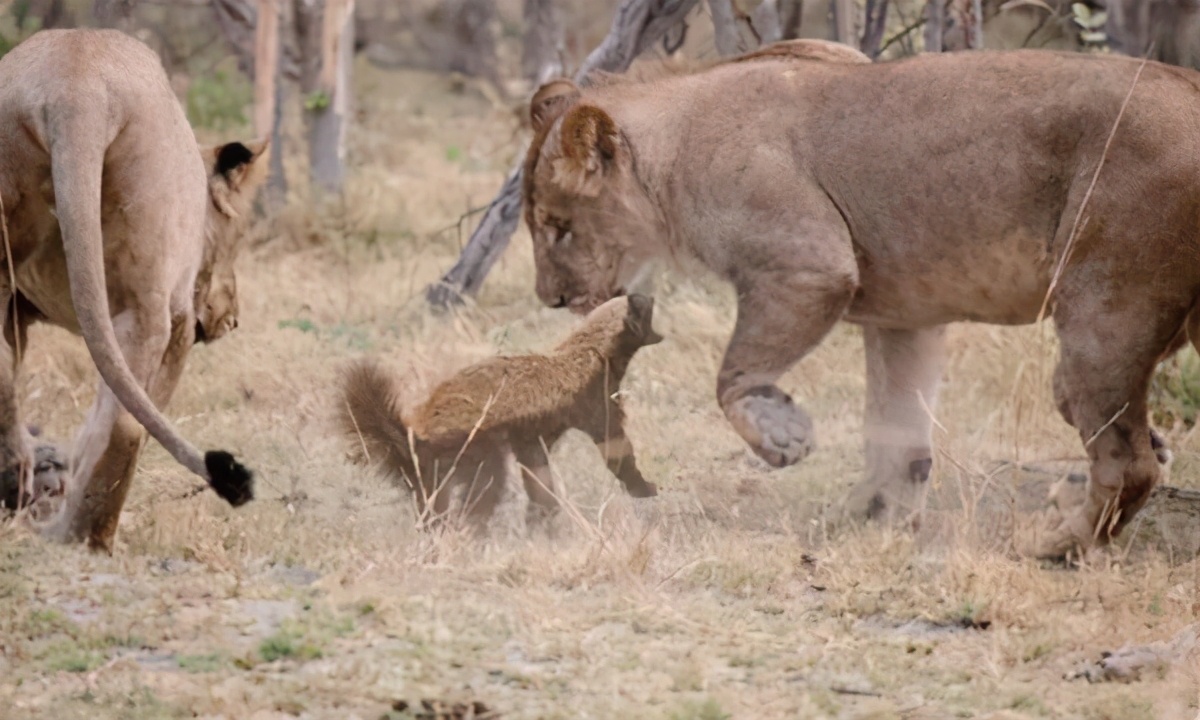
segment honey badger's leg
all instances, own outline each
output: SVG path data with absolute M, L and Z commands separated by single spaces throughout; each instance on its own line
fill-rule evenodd
M 932 462 L 932 414 L 944 365 L 943 341 L 944 327 L 910 331 L 865 326 L 863 330 L 867 369 L 867 392 L 865 425 L 866 477 L 852 492 L 848 507 L 853 513 L 893 521 L 907 521 L 921 512 Z
M 554 480 L 545 451 L 540 441 L 527 441 L 514 445 L 513 449 L 528 499 L 526 515 L 526 525 L 529 529 L 544 527 L 549 520 L 556 515 L 559 509 Z
M 591 426 L 584 428 L 594 441 L 604 458 L 611 473 L 620 480 L 625 490 L 630 496 L 638 498 L 652 497 L 657 495 L 656 485 L 645 480 L 637 466 L 632 445 L 625 435 L 624 426 L 624 414 L 619 404 L 609 401 L 607 405 L 607 412 L 594 420 Z
M 759 456 L 775 467 L 791 465 L 806 457 L 813 448 L 813 427 L 808 414 L 775 385 L 776 380 L 819 343 L 843 315 L 857 286 L 857 270 L 851 245 L 841 232 L 813 232 L 795 247 L 787 247 L 787 260 L 734 277 L 738 293 L 737 322 L 719 374 L 717 389 L 718 400 L 730 423 Z
M 463 502 L 472 525 L 478 530 L 483 529 L 494 513 L 495 509 L 503 495 L 508 473 L 507 461 L 510 451 L 507 443 L 482 451 L 478 460 L 467 464 L 457 471 L 463 473 L 466 489 L 463 495 Z
M 91 411 L 76 440 L 72 466 L 74 478 L 64 513 L 50 533 L 64 539 L 87 540 L 90 548 L 111 553 L 120 513 L 129 490 L 147 432 L 120 404 L 102 380 L 100 387 Z M 170 320 L 164 308 L 161 317 L 151 310 L 137 314 L 123 313 L 112 319 L 117 338 L 135 377 L 144 384 L 152 402 L 161 407 L 169 400 L 179 379 L 194 338 L 194 318 L 182 315 Z

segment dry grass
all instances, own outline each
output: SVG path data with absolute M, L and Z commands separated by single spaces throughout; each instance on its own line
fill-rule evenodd
M 245 258 L 242 326 L 226 340 L 195 352 L 170 413 L 201 447 L 231 447 L 261 473 L 259 501 L 234 512 L 209 495 L 186 497 L 194 482 L 153 443 L 145 453 L 112 559 L 46 543 L 15 526 L 0 527 L 0 707 L 5 718 L 380 717 L 395 699 L 480 700 L 513 718 L 1194 718 L 1198 712 L 1196 662 L 1128 686 L 1064 682 L 1063 673 L 1123 643 L 1169 638 L 1199 614 L 1198 562 L 1143 540 L 1097 556 L 1076 571 L 1042 567 L 1007 553 L 1006 514 L 973 498 L 987 482 L 1002 489 L 1010 480 L 988 472 L 991 459 L 1048 460 L 1080 456 L 1079 439 L 1058 419 L 1049 397 L 1054 344 L 1043 328 L 955 327 L 934 475 L 949 509 L 918 538 L 838 525 L 829 509 L 861 474 L 862 349 L 857 329 L 842 326 L 784 381 L 818 419 L 820 449 L 799 467 L 773 471 L 754 459 L 724 420 L 712 397 L 717 365 L 733 320 L 731 292 L 713 285 L 666 278 L 655 320 L 668 340 L 639 354 L 626 381 L 631 435 L 647 478 L 659 483 L 661 497 L 636 503 L 621 495 L 590 443 L 577 437 L 556 453 L 554 466 L 571 504 L 554 537 L 526 537 L 520 521 L 524 493 L 512 492 L 487 542 L 416 534 L 409 505 L 396 489 L 343 459 L 350 446 L 333 432 L 331 382 L 340 363 L 363 353 L 380 354 L 407 374 L 416 399 L 443 373 L 496 352 L 543 348 L 567 332 L 574 318 L 537 306 L 527 237 L 520 234 L 475 306 L 446 319 L 427 317 L 418 294 L 458 252 L 452 226 L 462 212 L 489 199 L 511 161 L 514 114 L 432 75 L 367 73 L 347 206 L 313 214 L 298 197 L 274 237 Z M 57 331 L 36 330 L 31 338 L 22 394 L 30 416 L 53 437 L 67 439 L 90 401 L 94 374 L 81 343 Z M 1195 484 L 1196 442 L 1177 435 L 1175 484 Z

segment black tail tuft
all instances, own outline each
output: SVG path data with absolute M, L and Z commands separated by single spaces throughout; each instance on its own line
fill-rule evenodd
M 237 507 L 253 499 L 253 472 L 235 460 L 232 454 L 224 451 L 210 451 L 205 454 L 205 463 L 209 478 L 209 482 L 214 491 L 232 506 Z

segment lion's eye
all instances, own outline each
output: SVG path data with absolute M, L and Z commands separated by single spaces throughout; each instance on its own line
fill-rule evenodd
M 573 236 L 571 230 L 559 229 L 556 234 L 555 241 L 555 245 L 564 246 L 570 242 Z

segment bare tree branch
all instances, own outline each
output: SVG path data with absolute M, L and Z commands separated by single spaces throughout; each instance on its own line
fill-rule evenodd
M 238 60 L 239 69 L 249 77 L 254 78 L 254 60 L 257 14 L 254 0 L 211 0 L 215 19 L 225 38 Z M 289 43 L 283 42 L 281 46 L 280 69 L 281 75 L 289 80 L 298 80 L 300 75 L 299 62 L 296 56 L 297 50 Z
M 877 58 L 882 50 L 881 46 L 886 27 L 888 8 L 888 0 L 866 0 L 865 13 L 865 28 L 860 50 L 873 59 Z
M 488 272 L 506 248 L 519 221 L 521 205 L 521 162 L 519 159 L 495 199 L 491 202 L 457 262 L 440 281 L 427 289 L 426 298 L 434 307 L 446 307 L 461 301 L 461 295 L 476 295 Z M 624 72 L 638 55 L 665 37 L 668 31 L 680 24 L 697 4 L 699 0 L 622 0 L 606 38 L 585 60 L 575 76 L 576 83 L 587 86 L 589 76 L 595 71 Z

